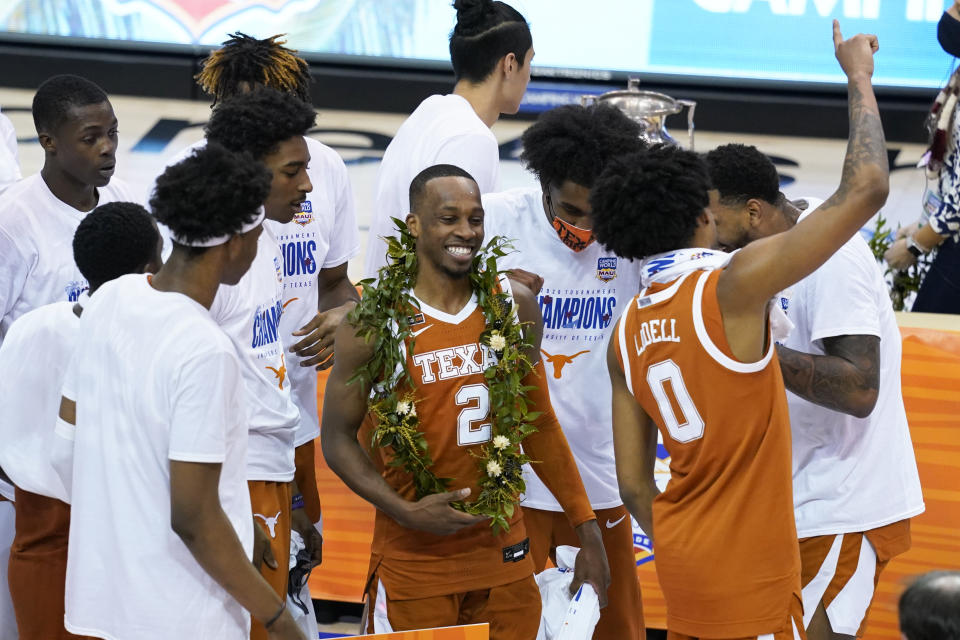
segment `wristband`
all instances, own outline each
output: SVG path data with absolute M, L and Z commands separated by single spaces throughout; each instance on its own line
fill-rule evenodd
M 285 597 L 278 611 L 274 615 L 271 619 L 264 624 L 264 628 L 268 630 L 280 617 L 286 609 L 287 601 Z
M 912 236 L 907 236 L 906 241 L 906 248 L 915 258 L 919 258 L 926 253 L 922 247 L 916 241 Z
M 292 497 L 292 501 L 291 508 L 293 510 L 304 509 L 304 500 L 303 495 L 298 493 Z

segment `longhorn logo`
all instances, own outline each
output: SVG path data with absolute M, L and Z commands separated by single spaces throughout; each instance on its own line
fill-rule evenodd
M 283 390 L 283 384 L 285 380 L 286 376 L 287 370 L 285 366 L 284 354 L 281 354 L 281 365 L 279 369 L 273 367 L 267 366 L 265 368 L 273 372 L 275 376 L 278 380 L 278 387 Z
M 589 350 L 584 350 L 570 356 L 564 355 L 562 354 L 552 355 L 541 349 L 548 362 L 553 365 L 554 375 L 554 379 L 560 379 L 562 376 L 562 369 L 568 364 L 572 363 L 574 359 L 589 352 Z
M 271 538 L 276 538 L 276 533 L 275 529 L 277 524 L 278 524 L 279 518 L 282 512 L 278 511 L 275 516 L 268 518 L 258 513 L 255 513 L 254 516 L 259 518 L 264 521 L 268 528 L 270 533 Z

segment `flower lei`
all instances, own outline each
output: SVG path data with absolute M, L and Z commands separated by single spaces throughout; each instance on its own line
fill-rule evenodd
M 417 398 L 402 346 L 408 342 L 412 352 L 414 342 L 409 326 L 417 307 L 411 293 L 416 280 L 417 264 L 415 240 L 404 222 L 394 218 L 400 238 L 387 238 L 390 264 L 379 271 L 379 280 L 363 280 L 361 301 L 351 314 L 350 321 L 357 329 L 357 335 L 374 346 L 373 357 L 354 372 L 348 383 L 359 381 L 373 389 L 367 407 L 376 419 L 370 444 L 376 448 L 391 447 L 393 455 L 390 466 L 399 467 L 412 475 L 417 499 L 448 490 L 451 479 L 438 477 L 432 472 L 433 461 L 416 412 Z M 495 362 L 484 370 L 491 408 L 492 438 L 475 454 L 480 472 L 480 495 L 471 503 L 453 503 L 454 507 L 470 513 L 489 517 L 494 536 L 509 529 L 509 521 L 515 511 L 518 497 L 525 489 L 521 466 L 531 460 L 522 452 L 521 441 L 536 430 L 532 423 L 541 413 L 528 410 L 527 387 L 521 382 L 533 366 L 525 354 L 531 347 L 516 316 L 515 308 L 507 294 L 498 291 L 499 275 L 497 259 L 506 255 L 507 241 L 498 235 L 474 257 L 469 278 L 487 324 L 479 340 L 496 354 Z

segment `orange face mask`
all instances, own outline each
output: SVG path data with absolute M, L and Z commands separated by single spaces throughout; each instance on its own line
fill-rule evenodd
M 566 222 L 555 216 L 553 216 L 550 222 L 563 243 L 574 252 L 581 252 L 595 240 L 591 229 L 583 229 Z

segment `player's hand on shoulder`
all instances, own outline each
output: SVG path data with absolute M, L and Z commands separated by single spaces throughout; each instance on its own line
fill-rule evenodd
M 577 532 L 581 543 L 581 547 L 576 559 L 573 579 L 570 589 L 571 596 L 575 595 L 583 583 L 588 583 L 594 588 L 598 595 L 600 607 L 606 607 L 608 600 L 607 591 L 611 581 L 609 566 L 599 527 L 596 520 L 592 520 L 577 526 Z
M 415 502 L 410 503 L 400 523 L 407 528 L 423 531 L 437 535 L 450 535 L 466 527 L 472 526 L 488 519 L 484 516 L 469 514 L 453 508 L 450 503 L 466 499 L 470 494 L 470 488 L 427 496 Z
M 873 75 L 874 67 L 873 54 L 877 52 L 879 48 L 877 36 L 870 34 L 858 34 L 846 40 L 843 38 L 838 20 L 833 20 L 833 38 L 836 57 L 844 72 L 849 77 L 860 74 L 865 74 L 869 77 Z
M 512 283 L 518 283 L 528 288 L 533 295 L 538 295 L 543 286 L 544 280 L 540 275 L 521 269 L 512 269 L 506 272 L 506 274 Z

